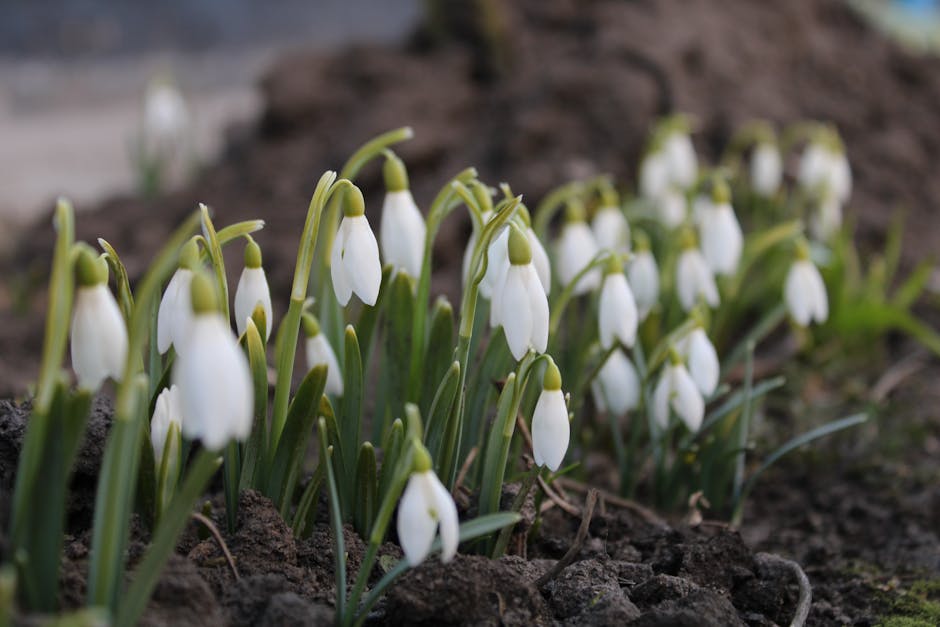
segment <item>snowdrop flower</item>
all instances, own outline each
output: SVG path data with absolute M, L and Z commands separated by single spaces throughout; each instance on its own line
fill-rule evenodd
M 650 200 L 655 200 L 661 197 L 670 185 L 670 176 L 668 159 L 662 151 L 654 149 L 648 152 L 641 162 L 639 178 L 639 187 L 641 195 Z
M 414 470 L 409 479 L 398 508 L 397 529 L 400 544 L 407 560 L 412 567 L 419 565 L 427 556 L 439 529 L 442 545 L 441 561 L 447 563 L 456 555 L 459 539 L 458 516 L 456 506 L 449 492 L 443 485 L 433 471 L 429 454 L 420 442 L 415 442 L 415 455 Z
M 663 146 L 663 151 L 668 160 L 671 182 L 682 189 L 690 188 L 695 181 L 697 173 L 697 160 L 693 144 L 689 135 L 683 130 L 676 129 L 668 135 Z
M 327 379 L 324 392 L 336 396 L 343 396 L 344 386 L 342 374 L 334 351 L 325 335 L 321 331 L 317 319 L 309 313 L 304 313 L 302 320 L 306 341 L 305 345 L 308 370 L 320 365 L 327 365 Z
M 798 244 L 796 259 L 789 270 L 785 280 L 784 293 L 784 298 L 791 316 L 796 323 L 801 326 L 808 326 L 811 322 L 824 323 L 828 317 L 828 298 L 824 282 L 818 270 L 809 257 L 808 246 L 805 241 Z
M 334 289 L 339 305 L 346 306 L 354 292 L 365 305 L 375 306 L 381 284 L 382 272 L 377 241 L 364 213 L 364 201 L 360 190 L 353 185 L 346 193 L 346 203 L 344 209 L 344 216 L 336 235 L 331 254 L 331 275 Z
M 661 428 L 666 429 L 669 423 L 670 411 L 675 412 L 686 425 L 690 431 L 697 432 L 701 425 L 704 415 L 704 401 L 700 392 L 685 366 L 677 354 L 673 353 L 670 359 L 670 363 L 665 366 L 654 391 L 652 412 L 654 420 Z
M 161 354 L 165 354 L 172 345 L 178 353 L 188 331 L 188 327 L 192 318 L 192 308 L 190 298 L 190 286 L 194 269 L 199 265 L 199 245 L 195 239 L 191 239 L 183 247 L 180 254 L 180 265 L 167 285 L 159 306 L 157 324 L 157 348 Z
M 706 260 L 695 244 L 695 238 L 691 231 L 687 231 L 684 236 L 683 251 L 678 259 L 676 281 L 677 294 L 681 305 L 685 311 L 690 311 L 700 297 L 711 307 L 716 307 L 719 303 L 719 295 L 715 280 Z
M 557 246 L 557 267 L 560 280 L 563 286 L 569 285 L 574 279 L 593 259 L 600 251 L 589 226 L 584 222 L 583 210 L 579 205 L 572 203 L 568 208 L 566 219 Z M 601 278 L 599 269 L 592 269 L 583 275 L 578 281 L 574 288 L 574 296 L 584 294 L 597 288 Z
M 752 189 L 759 195 L 765 197 L 771 197 L 777 192 L 781 185 L 783 174 L 783 167 L 782 158 L 778 147 L 775 142 L 765 140 L 757 143 L 751 155 L 750 166 L 750 181 Z
M 96 258 L 88 248 L 81 248 L 76 263 L 76 269 L 78 288 L 75 295 L 70 330 L 71 339 L 70 346 L 72 365 L 77 377 L 79 387 L 92 392 L 97 391 L 106 378 L 121 380 L 128 351 L 128 341 L 126 325 L 120 310 L 107 285 L 108 269 L 104 259 Z
M 213 285 L 205 275 L 197 272 L 191 282 L 191 297 L 193 317 L 188 330 L 185 349 L 180 351 L 172 375 L 173 384 L 178 385 L 183 433 L 189 439 L 200 439 L 205 447 L 214 451 L 220 450 L 232 439 L 243 441 L 250 435 L 253 415 L 253 384 L 247 359 L 228 323 L 220 313 Z
M 627 356 L 618 347 L 609 357 L 600 369 L 596 378 L 592 383 L 592 393 L 595 405 L 599 411 L 612 413 L 617 416 L 623 416 L 629 411 L 638 407 L 640 399 L 640 383 L 638 374 L 634 366 Z
M 628 265 L 627 272 L 628 280 L 633 292 L 638 311 L 638 320 L 643 321 L 659 301 L 659 269 L 650 249 L 649 239 L 644 233 L 638 233 L 636 251 Z
M 611 348 L 617 342 L 629 347 L 635 343 L 638 323 L 638 312 L 633 293 L 627 280 L 622 271 L 620 259 L 616 256 L 612 256 L 606 267 L 599 299 L 599 334 L 601 345 L 605 350 Z
M 592 231 L 596 242 L 600 249 L 605 249 L 618 253 L 630 253 L 630 227 L 623 213 L 616 204 L 610 204 L 602 207 L 595 214 L 591 224 Z
M 151 441 L 154 453 L 155 464 L 159 467 L 162 462 L 164 449 L 171 434 L 171 427 L 175 427 L 175 440 L 168 443 L 176 449 L 171 449 L 171 455 L 178 455 L 179 445 L 178 439 L 181 432 L 181 417 L 182 413 L 178 386 L 174 384 L 163 390 L 157 398 L 150 425 L 151 429 Z
M 552 471 L 556 471 L 563 461 L 568 447 L 570 436 L 570 428 L 567 408 L 564 395 L 561 389 L 562 381 L 560 372 L 554 362 L 549 358 L 543 380 L 543 388 L 535 407 L 532 420 L 531 431 L 533 443 L 533 454 L 536 465 L 546 466 Z
M 801 157 L 798 173 L 798 182 L 808 193 L 815 194 L 832 195 L 841 203 L 845 203 L 851 194 L 852 180 L 851 168 L 846 157 L 844 147 L 835 131 L 827 130 L 818 134 L 807 147 Z
M 189 112 L 181 93 L 172 83 L 165 80 L 153 80 L 148 86 L 144 97 L 143 130 L 147 150 L 150 154 L 162 158 L 170 158 L 181 149 L 186 140 L 190 122 Z
M 386 159 L 383 170 L 387 193 L 383 205 L 380 230 L 381 251 L 386 263 L 391 264 L 397 269 L 402 268 L 411 276 L 416 277 L 420 276 L 424 252 L 426 229 L 425 221 L 412 196 L 409 185 L 407 172 L 403 163 L 397 156 L 389 155 Z
M 547 349 L 549 316 L 549 310 L 546 296 L 532 262 L 532 252 L 527 238 L 518 227 L 513 224 L 509 228 L 507 245 L 510 264 L 500 285 L 494 290 L 492 306 L 496 314 L 496 322 L 503 326 L 507 342 L 511 352 L 516 360 L 521 360 L 530 348 L 541 354 Z
M 813 237 L 819 240 L 828 240 L 840 230 L 842 226 L 842 206 L 840 202 L 834 195 L 828 193 L 818 200 L 814 212 L 810 219 L 810 227 Z
M 243 334 L 247 327 L 247 321 L 252 315 L 257 306 L 261 305 L 265 315 L 265 340 L 269 339 L 273 325 L 273 313 L 269 288 L 262 265 L 261 249 L 255 241 L 249 237 L 249 241 L 245 249 L 245 266 L 239 280 L 235 293 L 234 306 L 236 321 L 236 326 L 239 336 Z
M 730 203 L 730 190 L 724 181 L 715 181 L 711 196 L 700 204 L 699 228 L 702 253 L 713 273 L 717 275 L 735 275 L 743 248 L 743 233 Z
M 702 395 L 711 396 L 717 388 L 720 372 L 720 367 L 717 352 L 702 326 L 697 326 L 680 341 L 677 348 L 681 356 L 687 360 L 689 373 Z
M 671 187 L 664 192 L 656 201 L 656 209 L 661 223 L 669 229 L 673 229 L 681 225 L 685 222 L 687 215 L 687 203 L 685 195 L 676 188 Z

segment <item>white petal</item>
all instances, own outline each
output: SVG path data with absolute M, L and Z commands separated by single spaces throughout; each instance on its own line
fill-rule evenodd
M 671 393 L 670 370 L 672 366 L 667 366 L 661 375 L 653 394 L 652 413 L 655 422 L 660 428 L 665 429 L 668 427 L 670 414 L 670 399 Z
M 702 254 L 696 249 L 687 249 L 681 254 L 677 265 L 677 292 L 680 303 L 684 310 L 688 311 L 692 309 L 701 295 L 709 306 L 714 307 L 719 304 L 719 297 L 714 278 Z
M 342 374 L 334 351 L 323 333 L 319 333 L 315 336 L 306 339 L 306 351 L 308 368 L 311 369 L 319 365 L 327 365 L 327 380 L 325 389 L 326 393 L 342 397 L 344 388 Z
M 730 205 L 726 204 L 712 206 L 704 211 L 700 222 L 701 250 L 710 268 L 715 274 L 732 275 L 736 272 L 743 246 L 743 237 L 741 228 Z
M 655 259 L 650 251 L 642 251 L 637 253 L 628 266 L 628 278 L 637 305 L 639 318 L 643 320 L 657 303 L 659 298 L 659 271 Z
M 524 268 L 523 272 L 532 318 L 532 327 L 530 335 L 531 346 L 539 353 L 544 353 L 547 349 L 549 329 L 549 318 L 550 314 L 547 297 L 538 278 L 537 273 L 532 264 L 527 264 Z
M 689 372 L 701 393 L 706 396 L 712 395 L 717 387 L 720 371 L 720 366 L 716 351 L 713 345 L 702 328 L 696 328 L 688 335 L 688 366 Z
M 750 164 L 750 179 L 752 188 L 761 196 L 769 197 L 775 194 L 779 188 L 782 180 L 783 170 L 782 160 L 779 150 L 776 145 L 768 142 L 761 142 L 755 148 L 752 154 Z
M 343 219 L 349 223 L 348 237 L 342 259 L 346 269 L 346 275 L 354 293 L 367 305 L 372 306 L 376 303 L 382 280 L 382 271 L 377 242 L 366 217 L 362 215 Z
M 673 409 L 691 431 L 697 432 L 701 425 L 704 415 L 704 401 L 695 383 L 683 365 L 675 365 L 670 368 L 671 404 Z
M 810 220 L 810 225 L 813 236 L 819 240 L 828 240 L 839 231 L 842 225 L 842 210 L 841 203 L 834 194 L 826 194 L 819 202 Z
M 689 188 L 695 181 L 697 173 L 697 159 L 691 139 L 686 133 L 678 132 L 673 134 L 665 141 L 664 150 L 669 158 L 670 176 L 671 182 L 683 189 Z
M 71 325 L 71 353 L 72 363 L 78 379 L 79 386 L 87 390 L 96 391 L 108 376 L 118 381 L 122 375 L 127 355 L 127 330 L 119 308 L 106 283 L 89 287 L 80 287 L 76 292 Z
M 798 180 L 801 186 L 808 192 L 815 193 L 820 185 L 827 183 L 831 164 L 831 153 L 826 149 L 817 143 L 811 143 L 804 151 L 801 157 L 798 172 Z
M 792 264 L 785 279 L 784 296 L 789 312 L 794 321 L 801 326 L 807 326 L 811 321 L 813 310 L 813 291 L 810 285 L 811 279 L 808 279 L 807 270 L 805 266 L 808 262 L 800 259 Z
M 603 399 L 602 409 L 606 409 L 618 416 L 624 415 L 630 410 L 638 407 L 640 396 L 640 381 L 634 366 L 622 351 L 618 349 L 613 352 L 599 371 L 597 382 L 597 392 Z
M 512 265 L 507 272 L 506 278 L 499 299 L 500 312 L 499 317 L 511 352 L 516 360 L 521 360 L 529 348 L 532 335 L 533 323 L 532 301 L 526 289 L 525 280 L 524 266 Z
M 658 210 L 660 221 L 668 228 L 675 228 L 681 225 L 685 220 L 687 215 L 686 198 L 681 192 L 673 188 L 668 188 L 657 200 L 656 206 Z
M 247 360 L 230 328 L 220 315 L 212 313 L 195 316 L 191 325 L 187 351 L 181 353 L 173 371 L 173 381 L 179 388 L 183 433 L 190 439 L 200 438 L 207 449 L 220 450 L 232 439 L 245 440 L 251 433 L 253 408 L 253 391 L 251 375 Z
M 336 297 L 339 304 L 343 306 L 347 305 L 351 297 L 353 289 L 345 265 L 343 261 L 344 251 L 348 244 L 348 235 L 349 229 L 347 220 L 344 218 L 341 222 L 333 243 L 331 254 L 331 277 Z
M 652 200 L 660 198 L 668 186 L 669 182 L 669 165 L 665 156 L 662 152 L 657 152 L 646 155 L 641 164 L 639 178 L 639 183 L 641 194 L 648 199 Z
M 263 268 L 249 268 L 245 267 L 241 275 L 235 294 L 234 305 L 237 331 L 239 336 L 243 334 L 247 328 L 247 321 L 251 316 L 257 304 L 261 304 L 265 312 L 266 328 L 266 340 L 270 338 L 271 330 L 273 323 L 273 312 L 269 288 Z
M 428 484 L 427 473 L 414 473 L 410 477 L 398 507 L 397 528 L 400 544 L 407 560 L 412 567 L 419 565 L 425 558 L 430 550 L 434 537 L 438 522 L 431 514 L 434 504 L 434 487 Z
M 410 191 L 406 189 L 387 193 L 383 205 L 380 230 L 382 253 L 386 263 L 405 270 L 412 277 L 420 276 L 424 247 L 426 225 Z
M 563 227 L 558 246 L 558 272 L 561 283 L 566 286 L 571 283 L 575 276 L 589 264 L 599 251 L 590 229 L 585 222 L 569 222 Z M 599 269 L 593 269 L 583 276 L 576 285 L 574 291 L 575 295 L 584 294 L 598 287 L 601 277 Z
M 192 271 L 186 268 L 178 268 L 169 282 L 162 298 L 158 313 L 157 343 L 159 352 L 164 355 L 172 344 L 179 353 L 188 333 L 188 326 L 192 318 L 190 286 L 193 275 Z
M 830 167 L 830 183 L 831 191 L 841 203 L 847 202 L 851 194 L 852 176 L 850 166 L 845 153 L 833 154 Z
M 542 244 L 531 227 L 526 229 L 526 235 L 532 251 L 532 263 L 536 270 L 541 284 L 546 295 L 550 294 L 551 284 L 551 268 L 548 256 Z
M 179 388 L 175 384 L 163 390 L 157 398 L 153 415 L 151 421 L 151 442 L 153 447 L 155 461 L 159 464 L 162 456 L 170 426 L 174 423 L 181 428 Z
M 613 273 L 607 275 L 604 279 L 599 301 L 599 334 L 602 347 L 608 349 L 618 341 L 629 347 L 635 343 L 638 321 L 638 311 L 632 292 L 625 276 L 621 273 Z
M 487 249 L 487 269 L 479 287 L 480 292 L 486 299 L 491 297 L 497 285 L 501 284 L 503 276 L 509 265 L 508 250 L 509 229 L 504 227 L 491 242 Z
M 608 206 L 598 210 L 593 219 L 591 225 L 594 236 L 599 248 L 619 252 L 630 252 L 630 232 L 629 225 L 622 211 L 618 207 Z
M 814 320 L 818 323 L 824 323 L 828 317 L 828 298 L 824 282 L 817 268 L 811 262 L 807 261 L 807 281 L 810 287 L 812 298 L 812 312 Z
M 536 464 L 546 466 L 552 471 L 556 471 L 563 461 L 569 444 L 570 432 L 568 413 L 563 394 L 561 390 L 543 390 L 538 400 L 534 410 L 531 429 L 533 442 L 533 451 Z
M 456 505 L 450 493 L 432 471 L 426 471 L 432 488 L 435 499 L 435 508 L 439 523 L 439 528 L 442 546 L 441 561 L 447 563 L 456 555 L 459 541 L 459 520 Z

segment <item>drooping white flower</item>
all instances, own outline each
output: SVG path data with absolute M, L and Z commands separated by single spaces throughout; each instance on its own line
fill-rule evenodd
M 171 425 L 175 425 L 179 433 L 182 427 L 182 412 L 178 386 L 174 384 L 163 390 L 157 398 L 150 424 L 151 429 L 150 433 L 155 462 L 158 468 L 161 462 Z
M 811 194 L 831 195 L 841 203 L 845 203 L 851 194 L 852 178 L 851 169 L 840 141 L 834 134 L 826 133 L 821 137 L 811 142 L 804 151 L 801 157 L 798 172 L 798 180 L 802 188 Z
M 627 356 L 618 347 L 609 357 L 600 369 L 595 379 L 592 383 L 592 393 L 595 405 L 601 412 L 610 412 L 617 416 L 623 416 L 629 411 L 638 407 L 640 398 L 640 383 L 638 374 L 634 366 Z
M 698 219 L 701 247 L 701 251 L 713 273 L 717 275 L 735 275 L 743 248 L 743 233 L 730 203 L 730 191 L 724 182 L 720 181 L 715 183 L 712 196 L 700 204 L 700 214 Z
M 327 365 L 327 379 L 325 387 L 325 393 L 337 396 L 343 396 L 344 388 L 343 378 L 336 355 L 325 334 L 321 333 L 319 324 L 315 317 L 309 314 L 304 314 L 302 321 L 306 339 L 305 346 L 308 369 L 312 369 L 319 365 Z
M 561 386 L 561 375 L 553 360 L 549 360 L 543 379 L 543 389 L 537 401 L 533 414 L 531 429 L 533 444 L 533 454 L 536 465 L 546 466 L 552 471 L 556 471 L 563 461 L 568 447 L 570 436 L 570 428 L 567 408 Z
M 601 250 L 605 249 L 618 253 L 626 253 L 630 251 L 630 227 L 623 213 L 617 206 L 607 205 L 599 209 L 594 216 L 591 226 L 596 243 Z
M 647 153 L 641 163 L 639 177 L 639 186 L 640 192 L 646 199 L 653 200 L 660 198 L 670 185 L 670 168 L 668 158 L 661 150 L 655 150 Z
M 336 235 L 331 254 L 331 275 L 335 294 L 340 305 L 346 306 L 354 292 L 364 304 L 371 306 L 375 305 L 381 285 L 382 271 L 377 241 L 364 212 L 364 203 L 361 192 L 354 185 L 346 194 L 346 202 L 343 220 Z
M 842 206 L 840 201 L 832 194 L 825 194 L 817 200 L 813 213 L 810 218 L 810 227 L 813 237 L 818 240 L 827 241 L 841 229 L 842 225 Z
M 195 239 L 191 239 L 182 249 L 180 255 L 180 265 L 169 282 L 164 292 L 158 309 L 157 328 L 157 348 L 161 354 L 165 354 L 173 345 L 178 353 L 188 330 L 188 326 L 192 317 L 192 308 L 190 298 L 190 285 L 193 275 L 193 271 L 199 264 L 199 247 Z
M 396 268 L 402 268 L 412 277 L 420 277 L 424 251 L 426 228 L 424 219 L 414 200 L 409 188 L 407 172 L 399 157 L 392 155 L 385 160 L 384 175 L 387 193 L 383 205 L 380 229 L 380 239 L 382 254 L 387 264 L 391 264 Z
M 670 187 L 656 200 L 656 208 L 661 223 L 669 229 L 675 228 L 683 224 L 687 216 L 687 203 L 685 195 L 677 189 Z
M 652 412 L 654 420 L 663 429 L 668 428 L 670 409 L 684 422 L 690 431 L 697 432 L 701 425 L 704 415 L 704 401 L 700 392 L 685 366 L 677 358 L 665 366 L 654 391 Z
M 252 428 L 253 406 L 253 384 L 247 359 L 228 323 L 217 309 L 217 302 L 212 284 L 203 274 L 195 274 L 191 287 L 193 315 L 188 331 L 184 349 L 179 351 L 179 356 L 173 368 L 172 381 L 179 389 L 183 434 L 190 439 L 200 439 L 205 447 L 213 451 L 220 450 L 232 439 L 243 441 L 249 437 Z
M 628 266 L 627 271 L 629 283 L 632 289 L 637 307 L 639 320 L 644 320 L 659 301 L 659 271 L 654 257 L 649 249 L 648 241 L 644 236 Z
M 77 377 L 79 387 L 93 392 L 97 390 L 106 378 L 121 380 L 127 356 L 128 342 L 126 325 L 117 303 L 107 286 L 107 266 L 83 249 L 78 258 L 78 287 L 75 294 L 70 329 L 70 348 L 72 365 Z
M 628 347 L 633 345 L 636 339 L 638 320 L 638 311 L 634 296 L 627 279 L 622 272 L 619 259 L 615 258 L 608 265 L 607 272 L 604 277 L 599 299 L 599 336 L 602 347 L 606 350 L 613 346 L 616 341 Z
M 679 341 L 677 348 L 680 354 L 688 362 L 688 371 L 699 390 L 706 397 L 712 395 L 717 388 L 720 374 L 720 366 L 716 350 L 702 327 L 698 326 Z
M 532 253 L 527 238 L 517 226 L 511 224 L 507 241 L 510 265 L 505 274 L 501 285 L 494 290 L 492 306 L 497 324 L 502 325 L 509 348 L 515 359 L 520 360 L 530 348 L 541 354 L 547 349 L 549 314 L 547 298 L 532 262 Z
M 664 143 L 663 150 L 668 159 L 670 175 L 670 182 L 682 189 L 688 189 L 695 181 L 697 173 L 697 157 L 690 136 L 685 132 L 677 130 L 669 134 Z
M 762 141 L 756 145 L 751 155 L 750 166 L 750 181 L 752 189 L 759 195 L 765 197 L 770 197 L 777 193 L 782 181 L 783 173 L 783 166 L 781 154 L 776 144 L 769 141 Z
M 176 142 L 182 141 L 189 129 L 189 112 L 182 95 L 174 84 L 165 80 L 155 80 L 150 83 L 147 88 L 144 101 L 144 132 L 147 139 L 160 147 L 172 146 Z
M 245 251 L 245 266 L 239 280 L 236 290 L 234 304 L 237 331 L 239 336 L 243 334 L 247 327 L 247 321 L 252 315 L 256 307 L 260 304 L 265 312 L 265 340 L 269 339 L 273 325 L 273 311 L 271 301 L 270 291 L 264 270 L 261 265 L 261 249 L 254 240 L 250 240 Z
M 459 524 L 456 506 L 448 490 L 444 487 L 431 468 L 430 458 L 422 446 L 416 455 L 415 470 L 410 477 L 399 504 L 397 519 L 397 530 L 400 544 L 407 560 L 412 567 L 419 565 L 427 556 L 439 529 L 442 545 L 441 561 L 446 563 L 456 555 L 459 539 Z
M 677 262 L 676 286 L 679 302 L 685 311 L 691 310 L 700 297 L 711 307 L 716 307 L 719 303 L 719 295 L 713 274 L 700 250 L 694 247 L 694 236 L 691 245 L 686 245 Z
M 784 298 L 791 316 L 796 323 L 801 326 L 808 326 L 811 322 L 824 323 L 828 317 L 828 298 L 824 282 L 818 270 L 809 258 L 805 243 L 799 247 L 796 259 L 789 270 L 785 280 L 784 293 Z
M 568 218 L 562 229 L 557 246 L 557 265 L 558 275 L 562 285 L 566 286 L 570 284 L 581 271 L 587 267 L 599 251 L 598 246 L 589 227 L 583 220 L 583 212 L 578 208 L 570 211 Z M 580 295 L 596 289 L 600 283 L 601 275 L 599 269 L 592 269 L 583 275 L 578 281 L 573 290 L 575 295 Z

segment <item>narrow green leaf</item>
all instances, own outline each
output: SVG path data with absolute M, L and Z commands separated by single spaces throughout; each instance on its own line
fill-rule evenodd
M 257 327 L 249 318 L 244 336 L 245 346 L 247 350 L 254 391 L 254 415 L 252 431 L 244 450 L 240 484 L 241 489 L 253 488 L 258 489 L 264 485 L 266 468 L 264 457 L 268 447 L 267 439 L 268 435 L 267 413 L 268 397 L 268 375 L 265 346 Z
M 350 325 L 346 327 L 344 342 L 345 351 L 344 378 L 344 396 L 342 400 L 342 410 L 338 423 L 340 440 L 339 445 L 343 459 L 347 461 L 345 476 L 340 478 L 340 488 L 344 503 L 348 506 L 351 502 L 348 497 L 353 489 L 355 466 L 352 462 L 356 457 L 361 435 L 361 429 L 364 380 L 360 349 L 355 329 Z
M 404 425 L 402 419 L 396 419 L 392 424 L 382 446 L 383 458 L 380 473 L 378 496 L 379 500 L 383 501 L 392 485 L 395 476 L 395 472 L 401 455 L 404 443 Z
M 393 417 L 402 415 L 407 396 L 408 370 L 404 366 L 409 361 L 412 345 L 412 323 L 415 310 L 414 281 L 405 272 L 398 272 L 391 281 L 386 306 L 387 312 L 384 318 L 385 356 L 386 369 L 384 376 L 388 381 L 388 395 L 386 402 Z
M 229 294 L 223 254 L 221 248 L 221 244 L 211 219 L 208 207 L 200 203 L 201 220 L 203 235 L 207 242 L 209 255 L 216 279 L 220 304 L 225 321 L 229 321 Z
M 698 433 L 707 433 L 710 427 L 742 406 L 747 399 L 747 395 L 744 390 L 737 390 L 721 405 L 710 412 L 706 417 Z M 754 385 L 751 394 L 752 401 L 759 399 L 774 390 L 781 388 L 785 383 L 785 377 L 779 376 L 762 381 Z
M 325 477 L 325 466 L 331 462 L 321 458 L 312 477 L 306 486 L 294 514 L 292 529 L 294 536 L 298 538 L 308 538 L 312 533 L 317 509 L 319 493 Z
M 118 299 L 125 322 L 130 320 L 133 307 L 133 297 L 126 269 L 120 258 L 114 248 L 107 241 L 102 238 L 98 238 L 98 242 L 101 247 L 106 253 L 105 257 L 111 272 L 114 277 L 117 288 Z
M 445 436 L 449 428 L 460 379 L 460 362 L 454 361 L 441 379 L 429 411 L 425 432 L 425 443 L 432 459 L 440 461 L 441 451 Z M 440 466 L 436 471 L 440 473 Z
M 346 613 L 346 588 L 347 584 L 344 539 L 343 534 L 342 509 L 332 464 L 325 463 L 330 510 L 330 518 L 334 541 L 333 553 L 335 565 L 334 569 L 336 594 L 336 608 L 337 624 L 345 623 Z M 326 422 L 322 417 L 318 422 L 318 428 L 321 460 L 330 460 L 331 449 L 327 445 L 328 440 Z
M 219 230 L 216 235 L 220 245 L 224 246 L 225 244 L 256 232 L 264 228 L 265 224 L 265 220 L 256 219 L 235 223 L 227 226 Z
M 365 537 L 372 528 L 377 508 L 377 470 L 375 452 L 371 443 L 365 442 L 360 448 L 358 458 L 354 492 L 355 496 L 353 508 L 353 524 L 360 536 Z
M 934 270 L 934 263 L 930 260 L 926 260 L 921 262 L 896 290 L 891 299 L 892 304 L 901 309 L 909 309 L 920 297 L 924 292 Z
M 441 297 L 435 302 L 431 316 L 427 347 L 422 364 L 422 371 L 423 387 L 420 406 L 423 414 L 428 415 L 432 401 L 437 393 L 438 384 L 447 372 L 454 358 L 455 340 L 455 328 L 453 307 L 445 298 Z
M 506 380 L 498 401 L 496 418 L 490 431 L 484 455 L 483 471 L 479 509 L 481 514 L 491 514 L 497 511 L 505 471 L 506 457 L 508 453 L 508 443 L 504 443 L 503 431 L 502 427 L 510 418 L 514 420 L 515 416 L 511 416 L 517 382 L 515 373 L 510 373 Z
M 373 352 L 375 331 L 384 309 L 392 277 L 393 267 L 387 264 L 383 269 L 382 280 L 376 303 L 372 306 L 363 305 L 357 322 L 355 326 L 358 338 L 363 351 L 363 363 L 370 363 L 370 358 Z

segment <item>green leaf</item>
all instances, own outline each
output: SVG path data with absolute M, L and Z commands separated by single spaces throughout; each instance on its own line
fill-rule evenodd
M 254 398 L 254 415 L 252 431 L 244 450 L 241 475 L 239 484 L 241 489 L 253 488 L 258 489 L 264 485 L 267 466 L 264 457 L 268 448 L 267 438 L 268 434 L 267 415 L 268 393 L 268 376 L 265 345 L 254 321 L 249 318 L 244 336 L 252 378 Z
M 216 234 L 219 244 L 223 246 L 228 243 L 235 240 L 258 231 L 264 228 L 265 224 L 264 220 L 256 219 L 235 223 L 220 229 Z
M 925 290 L 927 285 L 934 270 L 934 266 L 931 260 L 925 260 L 918 265 L 895 292 L 891 299 L 891 303 L 895 306 L 904 310 L 909 309 L 918 300 Z
M 379 476 L 379 482 L 378 497 L 381 502 L 385 499 L 392 484 L 404 444 L 404 425 L 402 419 L 396 419 L 392 424 L 382 446 L 383 459 Z
M 405 272 L 398 272 L 391 281 L 386 307 L 387 313 L 384 319 L 385 333 L 385 362 L 387 368 L 383 376 L 388 380 L 388 396 L 386 402 L 393 417 L 402 415 L 407 396 L 408 370 L 404 366 L 409 363 L 412 344 L 412 324 L 415 311 L 414 281 Z
M 331 454 L 331 450 L 327 445 L 328 440 L 326 422 L 322 417 L 318 422 L 318 429 L 320 444 L 320 458 L 327 461 L 325 464 L 331 525 L 334 541 L 333 549 L 335 565 L 334 570 L 335 578 L 337 623 L 345 623 L 346 611 L 346 588 L 347 584 L 345 554 L 342 517 L 342 509 L 332 464 L 328 462 Z
M 209 208 L 205 205 L 200 203 L 200 208 L 203 236 L 207 242 L 209 255 L 216 279 L 219 299 L 225 321 L 229 321 L 229 294 L 223 254 L 221 248 L 221 244 L 209 214 Z
M 496 418 L 490 430 L 484 455 L 483 472 L 479 505 L 480 514 L 488 514 L 495 513 L 498 509 L 499 499 L 502 487 L 509 444 L 507 440 L 503 435 L 503 426 L 510 420 L 514 421 L 513 403 L 517 384 L 516 373 L 510 373 L 506 380 L 498 401 Z
M 363 305 L 356 325 L 357 335 L 364 352 L 363 363 L 369 363 L 373 349 L 375 330 L 386 300 L 392 275 L 393 267 L 387 264 L 383 269 L 382 280 L 375 305 L 371 306 Z
M 449 426 L 452 415 L 458 387 L 460 380 L 460 362 L 454 361 L 441 380 L 429 411 L 425 432 L 425 442 L 432 459 L 440 461 L 439 457 L 444 438 Z M 440 467 L 436 470 L 440 473 Z
M 118 299 L 125 322 L 130 320 L 133 307 L 133 297 L 126 269 L 120 258 L 114 248 L 107 241 L 102 238 L 98 238 L 98 242 L 101 247 L 106 253 L 105 257 L 111 272 L 114 277 L 117 288 Z
M 422 364 L 422 373 L 423 387 L 420 407 L 423 414 L 428 414 L 432 402 L 437 392 L 438 384 L 446 374 L 454 358 L 455 340 L 455 328 L 453 308 L 446 298 L 441 297 L 435 302 L 431 316 L 427 347 Z
M 711 411 L 706 417 L 699 431 L 702 434 L 706 433 L 713 425 L 733 412 L 743 405 L 748 397 L 746 390 L 737 390 L 721 405 L 717 408 Z M 750 396 L 752 401 L 759 399 L 774 390 L 781 388 L 785 383 L 785 377 L 779 376 L 762 381 L 753 386 Z
M 371 443 L 365 441 L 360 448 L 358 458 L 354 492 L 355 496 L 353 507 L 353 518 L 354 526 L 361 537 L 365 537 L 372 528 L 377 508 L 377 470 L 375 452 Z
M 289 510 L 293 489 L 296 484 L 297 474 L 305 456 L 307 442 L 316 420 L 326 382 L 327 370 L 326 365 L 319 365 L 310 370 L 300 385 L 289 409 L 284 429 L 269 471 L 269 478 L 267 494 L 276 504 L 284 518 Z
M 320 489 L 323 483 L 325 475 L 325 466 L 331 462 L 320 458 L 315 473 L 306 486 L 296 509 L 292 525 L 292 530 L 295 537 L 307 539 L 311 535 L 314 527 Z
M 342 410 L 338 421 L 339 435 L 339 448 L 344 460 L 354 461 L 359 446 L 361 430 L 364 379 L 360 348 L 355 329 L 350 325 L 346 327 L 344 341 L 345 353 L 344 376 L 344 394 L 341 404 Z M 340 488 L 343 502 L 347 507 L 351 502 L 350 497 L 354 482 L 355 466 L 350 462 L 346 467 L 346 475 L 340 478 Z

